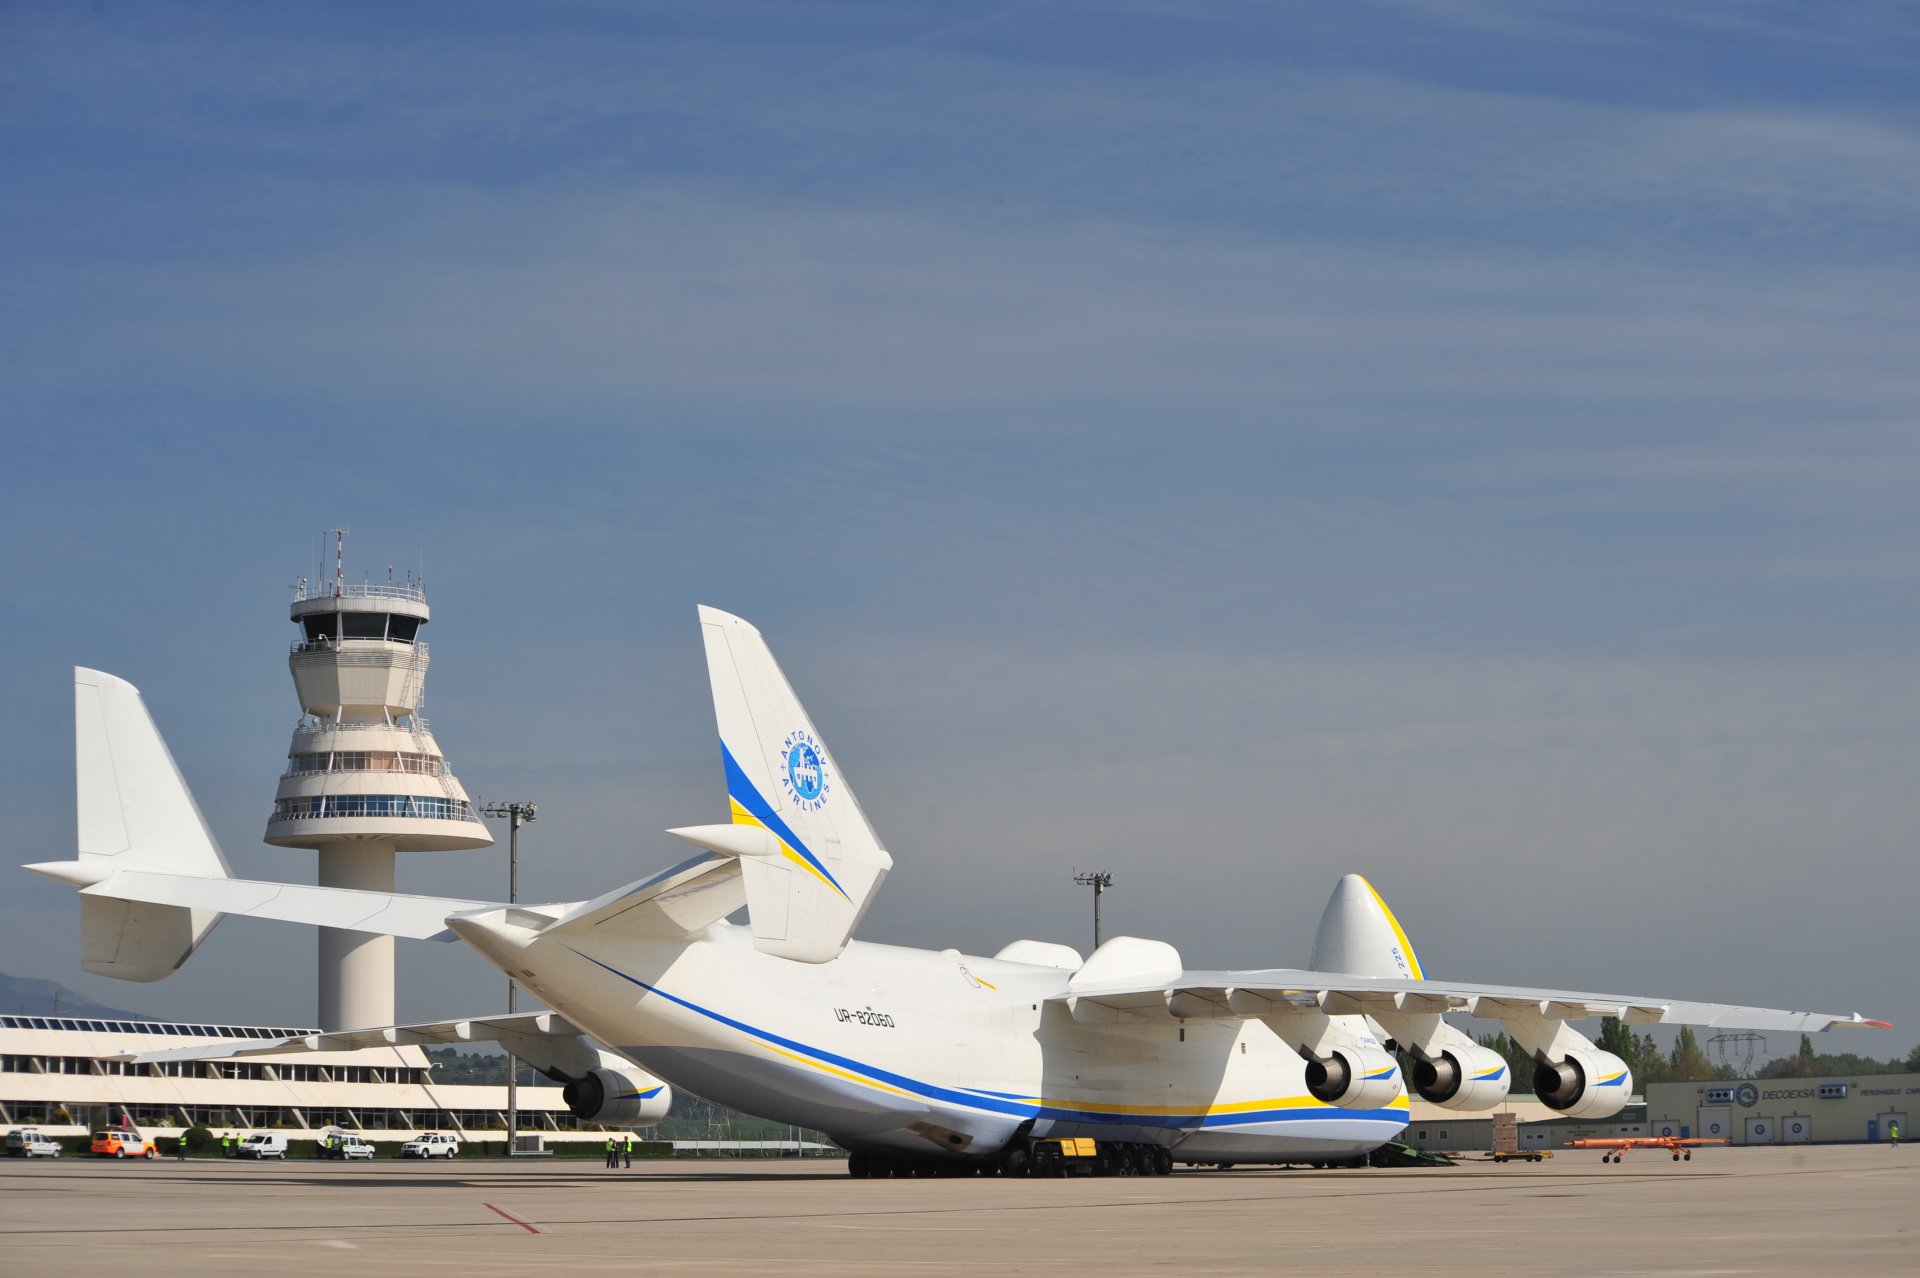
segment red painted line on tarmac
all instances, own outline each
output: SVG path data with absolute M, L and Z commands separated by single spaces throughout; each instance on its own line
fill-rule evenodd
M 530 1233 L 539 1234 L 541 1230 L 490 1203 L 483 1203 L 487 1208 L 512 1223 L 516 1224 Z

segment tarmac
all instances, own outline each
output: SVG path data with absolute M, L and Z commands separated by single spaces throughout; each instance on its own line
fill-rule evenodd
M 1682 1164 L 1657 1151 L 1634 1151 L 1617 1167 L 1588 1151 L 1559 1151 L 1550 1162 L 1495 1165 L 1476 1155 L 1452 1168 L 1323 1171 L 1241 1168 L 1140 1178 L 849 1180 L 838 1160 L 646 1162 L 618 1172 L 570 1160 L 358 1164 L 195 1161 L 0 1160 L 0 1274 L 289 1274 L 397 1271 L 586 1274 L 609 1272 L 848 1274 L 988 1273 L 1561 1275 L 1920 1274 L 1920 1150 L 1910 1145 L 1702 1149 Z

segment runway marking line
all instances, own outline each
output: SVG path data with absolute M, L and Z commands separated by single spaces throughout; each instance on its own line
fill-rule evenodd
M 508 1221 L 517 1225 L 532 1234 L 540 1234 L 541 1230 L 490 1203 L 483 1203 L 487 1208 Z

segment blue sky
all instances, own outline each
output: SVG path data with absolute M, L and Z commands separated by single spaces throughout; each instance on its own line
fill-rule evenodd
M 543 803 L 523 857 L 530 896 L 584 896 L 673 858 L 661 828 L 717 819 L 723 798 L 692 608 L 726 606 L 765 630 L 898 860 L 868 935 L 987 952 L 1022 934 L 1085 943 L 1073 866 L 1114 870 L 1113 926 L 1173 942 L 1194 966 L 1304 963 L 1318 909 L 1344 869 L 1371 875 L 1434 969 L 1453 975 L 1892 1015 L 1901 1027 L 1861 1050 L 1904 1053 L 1920 1023 L 1910 966 L 1920 643 L 1915 222 L 1920 213 L 1920 30 L 1906 5 L 1613 5 L 1597 15 L 1529 4 L 127 5 L 0 12 L 0 566 L 0 790 L 21 862 L 72 846 L 69 666 L 95 664 L 139 683 L 234 861 L 247 874 L 310 876 L 310 858 L 258 845 L 295 711 L 284 663 L 287 588 L 344 523 L 351 572 L 425 571 L 435 608 L 429 705 L 439 739 L 471 790 Z M 311 1013 L 312 939 L 298 930 L 231 920 L 183 974 L 150 988 L 83 978 L 67 891 L 17 874 L 0 897 L 0 970 L 58 978 L 110 1003 L 185 1015 L 301 1019 Z M 493 1008 L 498 980 L 456 950 L 403 946 L 401 1015 L 421 1019 Z M 503 856 L 409 859 L 411 890 L 489 893 Z

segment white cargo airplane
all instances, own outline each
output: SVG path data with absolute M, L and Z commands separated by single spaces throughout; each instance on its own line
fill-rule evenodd
M 989 957 L 855 942 L 851 936 L 891 865 L 846 779 L 756 630 L 737 616 L 699 609 L 733 820 L 671 831 L 700 854 L 587 902 L 519 906 L 234 879 L 133 686 L 99 671 L 76 671 L 79 859 L 27 867 L 80 887 L 85 970 L 131 980 L 157 980 L 181 965 L 224 913 L 425 939 L 462 939 L 553 1011 L 191 1048 L 138 1060 L 220 1057 L 402 1043 L 496 1040 L 559 1081 L 580 1118 L 624 1126 L 655 1121 L 667 1111 L 670 1083 L 753 1115 L 821 1130 L 848 1147 L 854 1177 L 934 1169 L 1023 1171 L 1034 1140 L 1093 1136 L 1112 1169 L 1165 1174 L 1176 1162 L 1351 1162 L 1396 1135 L 1408 1121 L 1409 1099 L 1395 1047 L 1410 1061 L 1413 1092 L 1456 1111 L 1490 1110 L 1509 1093 L 1508 1062 L 1444 1020 L 1450 1013 L 1497 1020 L 1537 1064 L 1523 1084 L 1566 1116 L 1602 1117 L 1620 1110 L 1633 1087 L 1628 1067 L 1566 1024 L 1608 1014 L 1631 1024 L 1682 1023 L 1796 1031 L 1886 1023 L 1831 1015 L 1428 979 L 1396 918 L 1364 878 L 1347 874 L 1330 897 L 1307 970 L 1191 971 L 1165 942 L 1118 936 L 1083 958 L 1067 946 L 1024 939 Z M 726 921 L 745 905 L 746 926 Z

